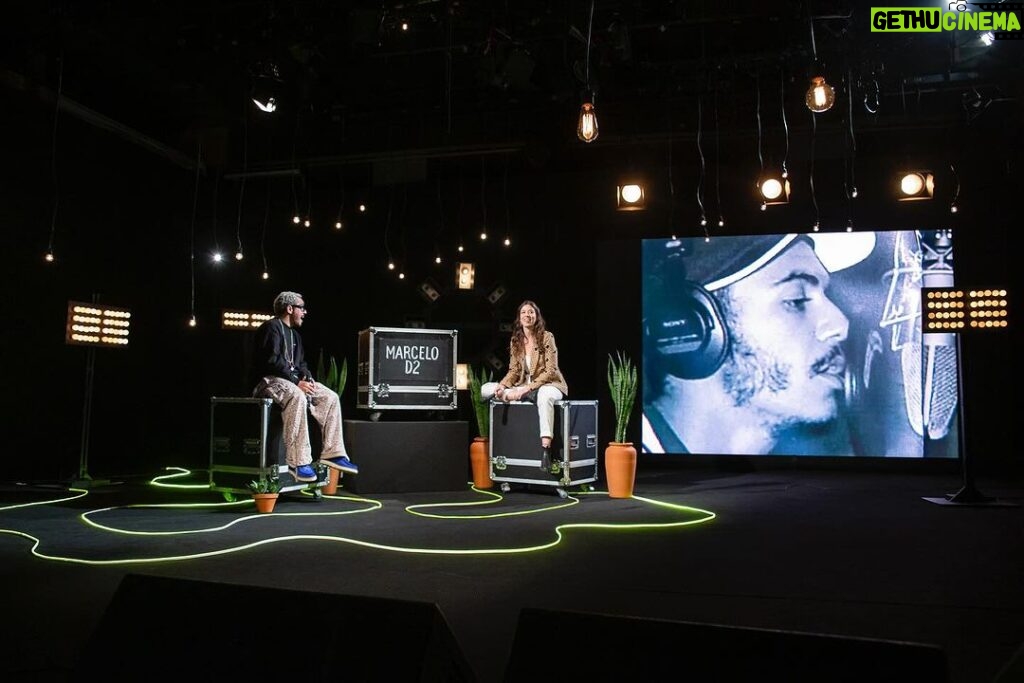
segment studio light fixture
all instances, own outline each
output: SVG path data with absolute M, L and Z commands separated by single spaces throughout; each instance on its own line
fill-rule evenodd
M 507 289 L 504 285 L 499 283 L 495 285 L 487 295 L 487 299 L 490 304 L 495 305 L 505 296 Z
M 904 172 L 899 175 L 899 190 L 898 201 L 908 201 L 931 200 L 934 195 L 934 175 L 929 171 L 917 170 Z
M 221 329 L 250 329 L 259 327 L 262 323 L 273 318 L 270 314 L 259 312 L 251 312 L 236 310 L 223 310 L 221 317 Z
M 65 342 L 70 345 L 81 345 L 101 347 L 116 347 L 127 346 L 129 339 L 131 314 L 129 309 L 113 307 L 74 301 L 69 301 L 67 307 Z
M 259 64 L 253 69 L 252 76 L 251 98 L 256 107 L 264 113 L 272 113 L 276 111 L 280 88 L 282 84 L 278 67 L 273 61 Z
M 465 363 L 458 363 L 456 366 L 456 390 L 468 390 L 469 386 L 469 365 Z
M 645 187 L 641 184 L 637 182 L 631 182 L 617 185 L 617 205 L 616 207 L 618 211 L 637 211 L 646 209 L 646 196 Z
M 475 274 L 475 267 L 473 263 L 462 262 L 457 265 L 456 282 L 459 289 L 466 290 L 470 290 L 474 288 Z
M 431 279 L 427 279 L 419 285 L 419 290 L 420 292 L 428 302 L 434 302 L 441 298 L 441 294 L 437 283 Z
M 771 173 L 767 173 L 759 179 L 757 187 L 762 199 L 762 208 L 768 206 L 789 204 L 790 199 L 791 187 L 789 179 L 781 174 Z

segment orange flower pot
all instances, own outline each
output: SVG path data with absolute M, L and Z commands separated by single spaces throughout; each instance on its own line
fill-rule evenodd
M 489 456 L 489 443 L 487 438 L 486 437 L 475 437 L 470 447 L 470 456 L 474 487 L 482 489 L 488 489 L 493 487 L 493 482 L 490 477 Z
M 254 493 L 253 498 L 255 502 L 258 513 L 268 513 L 272 512 L 276 504 L 279 494 L 277 493 Z
M 610 442 L 605 451 L 605 469 L 609 498 L 629 498 L 633 495 L 636 467 L 637 453 L 632 442 L 621 443 Z
M 337 493 L 341 472 L 334 468 L 328 468 L 328 476 L 327 483 L 321 488 L 321 492 L 325 495 L 334 495 Z

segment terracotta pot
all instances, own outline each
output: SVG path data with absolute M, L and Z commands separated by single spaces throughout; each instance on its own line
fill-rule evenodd
M 490 477 L 489 456 L 489 442 L 486 437 L 475 437 L 470 447 L 470 455 L 474 487 L 482 489 L 488 489 L 493 487 L 493 482 Z
M 268 513 L 272 512 L 276 504 L 279 494 L 277 493 L 254 493 L 253 498 L 255 502 L 258 513 Z
M 337 493 L 341 472 L 333 467 L 328 469 L 328 475 L 327 482 L 321 489 L 322 494 L 327 495 L 334 495 Z
M 633 494 L 636 466 L 637 453 L 632 442 L 622 443 L 610 442 L 605 451 L 605 468 L 609 497 L 614 498 L 630 498 Z

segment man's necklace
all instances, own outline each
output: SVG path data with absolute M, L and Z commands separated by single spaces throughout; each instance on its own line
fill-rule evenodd
M 295 357 L 294 338 L 294 331 L 288 326 L 286 326 L 281 320 L 282 331 L 283 333 L 287 332 L 287 338 L 284 343 L 285 347 L 285 358 L 290 370 L 294 370 L 295 366 L 294 361 Z

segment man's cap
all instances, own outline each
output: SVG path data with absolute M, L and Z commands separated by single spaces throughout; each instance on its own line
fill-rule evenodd
M 792 246 L 801 242 L 809 244 L 826 270 L 831 273 L 847 268 L 864 260 L 875 247 L 875 235 L 871 232 L 829 233 L 713 237 L 709 239 L 695 238 L 665 242 L 665 249 L 671 258 L 681 258 L 688 280 L 700 284 L 708 291 L 715 291 L 733 284 L 758 271 Z

